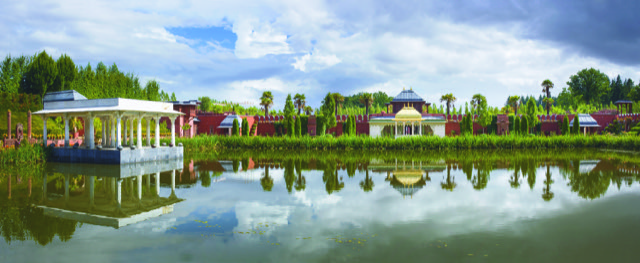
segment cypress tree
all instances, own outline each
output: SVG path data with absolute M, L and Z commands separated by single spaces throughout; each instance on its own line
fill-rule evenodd
M 357 135 L 357 121 L 355 116 L 353 116 L 352 119 L 352 123 L 351 123 L 352 125 L 351 130 L 353 136 Z
M 297 137 L 301 137 L 301 123 L 300 116 L 296 116 L 298 117 L 295 120 L 295 136 Z
M 579 134 L 580 132 L 580 128 L 579 130 L 580 125 L 578 115 L 576 114 L 575 116 L 573 125 L 572 130 L 573 134 Z
M 288 116 L 290 117 L 286 117 L 287 133 L 288 136 L 290 137 L 294 137 L 295 135 L 295 126 L 294 121 L 292 116 Z
M 516 116 L 514 121 L 513 130 L 513 131 L 516 135 L 519 134 L 520 130 L 520 117 L 518 116 Z
M 242 136 L 248 136 L 249 132 L 248 121 L 246 118 L 243 118 L 242 121 L 242 128 L 241 130 Z
M 238 136 L 239 134 L 239 125 L 237 119 L 235 119 L 233 120 L 232 131 L 232 136 Z
M 528 117 L 524 116 L 523 116 L 520 122 L 521 127 L 520 132 L 523 135 L 528 135 L 529 131 L 529 122 Z
M 562 122 L 561 127 L 561 134 L 564 135 L 568 135 L 569 133 L 569 122 L 568 117 L 569 116 L 565 115 Z

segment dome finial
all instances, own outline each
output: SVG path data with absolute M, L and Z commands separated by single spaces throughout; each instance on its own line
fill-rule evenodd
M 403 85 L 403 90 L 404 92 L 405 88 Z

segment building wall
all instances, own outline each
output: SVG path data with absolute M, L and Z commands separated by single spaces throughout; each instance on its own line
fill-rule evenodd
M 202 113 L 197 116 L 200 121 L 199 126 L 198 124 L 197 134 L 218 135 L 228 135 L 228 129 L 221 129 L 217 128 L 228 115 L 220 114 L 206 113 Z M 247 119 L 250 129 L 256 122 L 256 116 L 239 116 L 243 119 Z M 263 125 L 263 122 L 258 126 L 258 130 L 255 131 L 253 135 L 260 134 L 258 131 Z M 240 132 L 242 135 L 242 125 L 243 124 L 239 123 Z

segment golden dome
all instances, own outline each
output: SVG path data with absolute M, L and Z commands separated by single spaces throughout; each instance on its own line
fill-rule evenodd
M 423 175 L 423 171 L 417 170 L 398 170 L 393 172 L 395 177 L 397 181 L 404 185 L 412 185 L 416 184 L 422 180 Z
M 395 116 L 395 120 L 400 121 L 420 121 L 422 120 L 422 116 L 420 112 L 418 112 L 415 108 L 411 106 L 405 105 L 401 110 L 397 112 Z

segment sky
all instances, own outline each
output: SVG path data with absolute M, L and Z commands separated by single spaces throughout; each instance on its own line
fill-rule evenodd
M 180 100 L 196 99 L 201 96 L 241 103 L 245 106 L 258 106 L 262 91 L 273 91 L 276 109 L 282 108 L 287 94 L 305 93 L 309 106 L 318 108 L 326 92 L 339 92 L 344 95 L 382 91 L 393 97 L 404 88 L 411 88 L 428 102 L 436 103 L 443 94 L 454 93 L 460 106 L 478 92 L 485 95 L 492 106 L 502 106 L 509 95 L 541 95 L 541 81 L 548 79 L 556 83 L 551 95 L 558 95 L 571 75 L 585 68 L 595 67 L 610 76 L 619 75 L 640 82 L 640 24 L 637 20 L 640 1 L 587 0 L 549 1 L 545 0 L 449 1 L 316 0 L 298 1 L 291 0 L 245 1 L 210 0 L 174 1 L 94 1 L 90 0 L 44 1 L 3 1 L 0 11 L 0 56 L 30 54 L 45 50 L 56 58 L 65 53 L 71 56 L 77 65 L 96 64 L 101 61 L 108 65 L 115 63 L 120 70 L 136 73 L 144 82 L 155 78 L 168 93 L 174 92 Z

